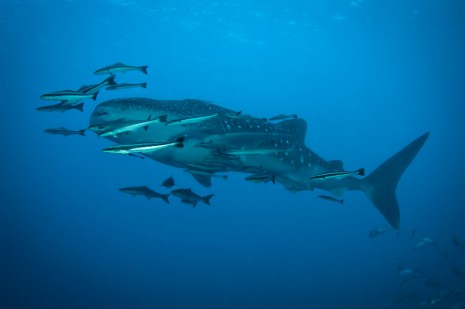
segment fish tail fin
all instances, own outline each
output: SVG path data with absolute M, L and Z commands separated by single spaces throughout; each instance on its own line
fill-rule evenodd
M 228 175 L 224 175 L 221 177 L 225 180 L 229 179 L 228 178 Z
M 361 176 L 364 176 L 365 174 L 365 169 L 363 168 L 361 168 L 357 170 L 357 174 Z
M 148 66 L 141 66 L 140 69 L 141 72 L 147 75 L 148 74 L 147 70 Z
M 78 134 L 82 136 L 85 136 L 85 133 L 86 129 L 82 129 L 78 131 Z
M 396 195 L 396 188 L 399 180 L 404 172 L 413 160 L 427 139 L 430 133 L 428 132 L 416 139 L 384 162 L 369 175 L 362 180 L 361 190 L 384 216 L 393 228 L 399 229 L 400 225 L 400 212 Z
M 142 83 L 140 84 L 142 88 L 147 88 L 147 82 Z
M 202 197 L 202 200 L 205 204 L 210 205 L 212 204 L 210 204 L 210 200 L 214 195 L 215 194 L 212 194 Z
M 169 199 L 168 198 L 170 194 L 162 194 L 162 198 L 165 202 L 169 204 Z
M 83 109 L 84 103 L 80 103 L 78 104 L 73 106 L 73 108 L 82 112 L 84 111 Z
M 344 199 L 341 199 L 340 202 L 341 206 L 344 202 Z
M 108 85 L 115 85 L 117 84 L 115 80 L 116 75 L 114 74 L 110 74 L 110 75 L 107 79 Z
M 98 90 L 97 92 L 93 94 L 92 99 L 95 101 L 97 98 L 97 96 L 99 92 Z

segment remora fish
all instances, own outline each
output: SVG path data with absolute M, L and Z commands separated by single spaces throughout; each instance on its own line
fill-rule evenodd
M 346 172 L 348 171 L 338 171 L 323 173 L 308 178 L 311 180 L 321 179 L 337 178 L 341 178 L 353 175 L 357 175 L 364 176 L 365 174 L 364 169 L 362 168 L 359 169 L 355 171 Z
M 145 131 L 147 131 L 149 126 L 156 123 L 166 122 L 167 120 L 167 115 L 162 115 L 152 120 L 150 115 L 146 121 L 142 121 L 131 123 L 122 123 L 109 128 L 108 130 L 103 132 L 98 135 L 101 137 L 112 136 L 137 130 L 143 127 Z
M 86 129 L 79 130 L 73 131 L 75 130 L 70 130 L 63 127 L 61 127 L 57 128 L 45 129 L 44 132 L 50 134 L 63 135 L 66 137 L 70 135 L 79 135 L 84 136 L 85 134 Z
M 53 112 L 63 112 L 71 110 L 78 110 L 82 112 L 83 112 L 83 107 L 84 103 L 74 104 L 67 104 L 63 102 L 60 103 L 51 105 L 42 106 L 35 109 L 38 111 Z
M 95 70 L 94 74 L 98 75 L 105 74 L 111 74 L 120 73 L 118 72 L 124 73 L 130 71 L 140 71 L 145 74 L 148 74 L 147 71 L 148 66 L 134 66 L 126 65 L 120 62 L 115 62 L 117 63 Z
M 184 146 L 183 142 L 184 138 L 182 137 L 175 140 L 177 141 L 165 143 L 167 142 L 138 143 L 140 144 L 117 145 L 105 148 L 102 150 L 103 152 L 121 154 L 126 154 L 124 155 L 135 153 L 149 153 L 167 148 L 168 147 L 174 147 L 183 148 Z
M 344 200 L 345 199 L 338 199 L 331 196 L 323 195 L 319 195 L 318 197 L 322 199 L 338 203 L 343 204 Z
M 106 86 L 106 90 L 114 90 L 127 89 L 139 87 L 143 88 L 147 88 L 147 83 L 145 82 L 143 83 L 138 83 L 134 84 L 128 83 L 123 83 L 117 84 L 107 87 Z
M 96 100 L 98 93 L 98 92 L 91 94 L 84 93 L 84 92 L 68 90 L 63 90 L 65 91 L 58 91 L 41 95 L 40 98 L 44 100 L 53 100 L 58 101 L 75 102 L 80 101 L 86 99 L 91 99 Z
M 168 126 L 176 126 L 197 123 L 202 122 L 216 117 L 220 114 L 212 114 L 214 115 L 201 116 L 187 117 L 176 119 L 169 121 L 164 125 Z
M 297 114 L 289 114 L 291 115 L 279 114 L 281 115 L 274 116 L 268 119 L 270 121 L 286 120 L 290 119 L 294 119 L 298 117 Z
M 189 188 L 190 189 L 176 189 L 171 191 L 171 194 L 180 198 L 183 203 L 194 205 L 192 206 L 195 207 L 199 201 L 201 201 L 206 204 L 210 206 L 210 199 L 215 195 L 213 194 L 208 195 L 202 197 L 195 193 Z
M 88 94 L 94 94 L 98 92 L 104 87 L 110 85 L 116 85 L 115 79 L 115 75 L 111 75 L 99 83 L 98 84 L 86 85 L 81 86 L 78 90 L 79 91 Z
M 163 199 L 166 203 L 169 203 L 168 196 L 169 198 L 169 194 L 161 194 L 153 190 L 146 186 L 136 186 L 134 187 L 130 187 L 120 188 L 119 191 L 135 196 L 138 195 L 145 196 L 148 200 L 152 198 L 159 198 Z
M 219 114 L 213 121 L 205 121 L 193 126 L 160 126 L 150 132 L 138 131 L 107 138 L 119 144 L 129 144 L 154 141 L 171 142 L 176 136 L 186 136 L 186 147 L 180 151 L 177 147 L 145 154 L 148 158 L 164 164 L 179 168 L 198 167 L 215 173 L 232 171 L 250 174 L 266 174 L 275 175 L 277 183 L 281 184 L 290 192 L 318 189 L 323 190 L 334 196 L 339 192 L 354 190 L 363 192 L 367 197 L 394 228 L 398 229 L 400 225 L 400 211 L 395 191 L 399 180 L 418 153 L 428 138 L 429 133 L 425 133 L 388 159 L 370 174 L 363 178 L 351 176 L 330 178 L 324 180 L 308 180 L 313 176 L 336 171 L 344 171 L 342 160 L 326 160 L 305 145 L 307 129 L 306 121 L 301 118 L 286 120 L 276 123 L 267 122 L 258 117 L 238 117 L 233 119 L 227 116 L 235 113 L 234 111 L 205 101 L 197 100 L 157 100 L 145 98 L 123 98 L 104 102 L 96 106 L 90 120 L 90 126 L 102 124 L 122 118 L 126 121 L 145 119 L 150 115 L 168 114 L 168 119 L 177 119 L 202 115 Z M 281 152 L 253 156 L 225 156 L 209 162 L 213 150 L 193 145 L 210 140 L 216 144 L 222 144 L 235 149 L 257 149 L 264 145 L 271 145 L 280 149 L 291 149 L 286 152 Z M 204 186 L 210 186 L 211 182 L 208 176 L 194 178 Z

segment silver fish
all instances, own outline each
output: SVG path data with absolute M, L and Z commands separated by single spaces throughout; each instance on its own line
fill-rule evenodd
M 152 120 L 150 115 L 147 120 L 143 121 L 137 121 L 129 123 L 129 124 L 125 122 L 114 126 L 107 129 L 109 130 L 104 131 L 99 134 L 100 137 L 115 136 L 119 134 L 125 133 L 137 130 L 143 127 L 145 131 L 147 131 L 150 125 L 157 123 L 167 122 L 167 115 L 162 115 Z
M 73 135 L 79 135 L 84 136 L 85 134 L 86 129 L 78 130 L 70 130 L 63 127 L 61 127 L 57 128 L 45 129 L 44 132 L 49 134 L 62 135 L 68 137 L 66 136 Z
M 214 195 L 215 194 L 211 194 L 206 196 L 201 196 L 195 193 L 189 188 L 190 189 L 176 189 L 171 191 L 171 194 L 180 198 L 183 203 L 194 205 L 192 206 L 195 207 L 199 201 L 200 201 L 208 205 L 210 205 L 210 200 Z
M 213 114 L 211 115 L 203 116 L 185 117 L 168 121 L 165 125 L 169 127 L 170 126 L 175 126 L 191 124 L 202 122 L 216 117 L 220 114 Z
M 35 109 L 38 111 L 53 112 L 63 112 L 71 110 L 77 110 L 83 112 L 83 107 L 84 103 L 74 104 L 67 104 L 63 102 L 60 103 L 51 105 L 42 106 Z
M 363 167 L 359 169 L 354 171 L 339 171 L 327 172 L 323 173 L 313 176 L 309 177 L 310 180 L 320 180 L 334 178 L 338 178 L 338 179 L 353 175 L 358 175 L 363 176 L 365 175 Z
M 145 82 L 143 83 L 134 84 L 128 83 L 123 83 L 117 84 L 110 86 L 106 87 L 106 90 L 117 90 L 134 88 L 138 87 L 143 88 L 147 88 L 147 83 Z
M 119 145 L 108 147 L 101 151 L 108 153 L 123 154 L 128 155 L 126 154 L 139 153 L 150 153 L 164 149 L 168 147 L 174 147 L 183 148 L 184 146 L 183 142 L 184 138 L 182 137 L 173 142 L 167 142 L 169 143 L 161 142 L 144 143 L 124 145 Z
M 103 74 L 107 74 L 124 73 L 130 71 L 139 71 L 145 74 L 148 74 L 147 71 L 148 66 L 134 66 L 126 65 L 120 62 L 116 62 L 116 63 L 111 65 L 100 68 L 95 71 L 94 74 L 99 75 Z
M 152 198 L 159 198 L 163 199 L 166 203 L 169 203 L 168 196 L 169 198 L 169 194 L 161 194 L 153 190 L 146 186 L 136 186 L 134 187 L 130 187 L 120 188 L 119 191 L 132 195 L 136 196 L 137 195 L 145 196 L 148 200 Z
M 98 93 L 98 92 L 91 94 L 84 93 L 84 92 L 68 90 L 65 90 L 61 91 L 57 91 L 49 93 L 44 94 L 40 96 L 41 99 L 46 100 L 64 101 L 69 102 L 75 102 L 80 101 L 86 99 L 91 99 L 96 100 Z

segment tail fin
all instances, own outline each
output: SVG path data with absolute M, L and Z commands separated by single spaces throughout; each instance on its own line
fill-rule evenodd
M 161 198 L 167 203 L 169 204 L 169 202 L 168 198 L 170 194 L 162 194 Z
M 93 94 L 92 99 L 95 101 L 97 98 L 97 96 L 99 92 L 98 90 L 97 92 Z
M 397 153 L 388 159 L 369 175 L 362 180 L 362 185 L 361 189 L 392 226 L 397 230 L 400 226 L 400 212 L 395 192 L 399 180 L 406 169 L 413 160 L 427 139 L 430 133 L 428 132 L 419 137 Z
M 110 74 L 110 76 L 103 81 L 105 82 L 109 85 L 115 85 L 117 84 L 115 80 L 115 76 L 114 74 Z
M 212 194 L 202 197 L 202 200 L 205 204 L 210 205 L 210 200 L 214 195 L 215 194 Z
M 145 82 L 140 84 L 142 88 L 147 88 L 147 83 Z
M 148 66 L 143 66 L 139 67 L 140 71 L 144 73 L 144 74 L 148 74 L 147 70 Z
M 82 129 L 78 131 L 78 134 L 82 136 L 85 136 L 85 133 L 86 129 Z
M 73 108 L 82 112 L 83 112 L 83 109 L 84 103 L 79 103 L 81 104 L 73 105 Z

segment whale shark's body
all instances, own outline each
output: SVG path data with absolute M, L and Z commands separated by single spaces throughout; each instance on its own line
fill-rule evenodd
M 191 175 L 204 186 L 211 186 L 211 174 L 232 171 L 260 175 L 269 175 L 290 191 L 312 190 L 316 188 L 325 190 L 339 197 L 345 190 L 358 190 L 363 191 L 394 228 L 399 228 L 400 214 L 395 192 L 398 180 L 421 148 L 430 133 L 425 133 L 385 162 L 367 177 L 361 178 L 351 176 L 319 179 L 314 176 L 334 171 L 344 171 L 342 161 L 327 161 L 305 146 L 305 138 L 307 127 L 305 120 L 297 118 L 275 123 L 268 122 L 266 119 L 253 117 L 224 108 L 206 101 L 194 100 L 156 100 L 144 98 L 129 98 L 106 101 L 100 104 L 95 108 L 90 120 L 90 127 L 98 133 L 111 129 L 112 125 L 126 122 L 143 121 L 166 115 L 169 121 L 187 118 L 192 121 L 185 125 L 168 126 L 163 123 L 155 123 L 146 130 L 133 131 L 107 138 L 119 144 L 129 144 L 159 142 L 172 142 L 184 136 L 184 148 L 172 147 L 144 155 L 165 164 L 189 170 L 203 171 Z

